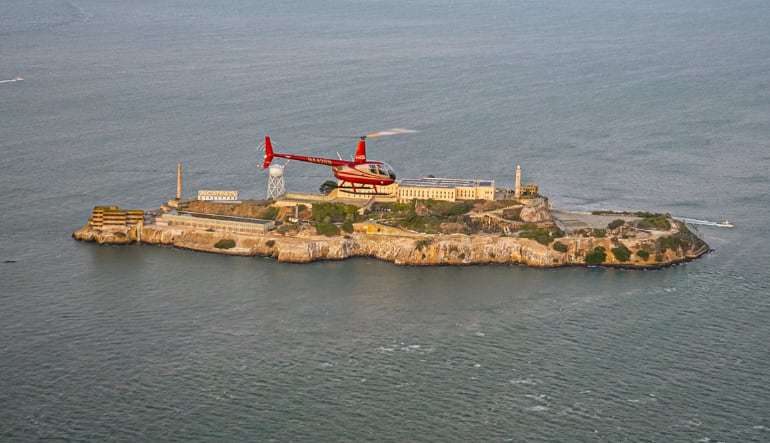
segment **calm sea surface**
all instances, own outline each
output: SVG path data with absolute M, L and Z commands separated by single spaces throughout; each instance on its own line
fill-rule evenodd
M 770 441 L 770 178 L 770 9 L 765 1 L 469 1 L 344 0 L 224 1 L 6 0 L 0 3 L 0 81 L 21 75 L 25 80 L 0 84 L 0 441 Z M 359 135 L 394 127 L 414 128 L 421 132 L 369 141 L 370 157 L 390 162 L 401 177 L 440 176 L 496 179 L 499 186 L 512 186 L 515 165 L 561 209 L 649 210 L 703 220 L 730 219 L 736 228 L 696 227 L 715 251 L 697 261 L 660 271 L 627 271 L 593 268 L 539 270 L 515 266 L 415 268 L 364 259 L 303 265 L 278 264 L 273 259 L 228 257 L 150 246 L 109 247 L 73 241 L 69 235 L 86 222 L 94 204 L 153 209 L 174 196 L 176 163 L 183 163 L 185 195 L 201 189 L 238 189 L 242 198 L 263 198 L 268 182 L 256 146 L 267 133 L 281 150 L 308 155 L 349 155 L 356 141 L 327 135 Z M 327 168 L 295 162 L 287 166 L 287 188 L 310 193 L 331 176 Z

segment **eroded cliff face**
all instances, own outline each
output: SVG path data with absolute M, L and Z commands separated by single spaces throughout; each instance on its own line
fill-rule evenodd
M 691 250 L 685 246 L 661 250 L 654 237 L 625 239 L 609 238 L 559 238 L 558 242 L 566 246 L 566 252 L 561 252 L 530 239 L 489 235 L 389 235 L 356 232 L 346 236 L 326 237 L 304 233 L 298 236 L 284 236 L 272 233 L 264 236 L 240 234 L 157 225 L 149 225 L 136 229 L 121 228 L 102 231 L 91 230 L 87 225 L 72 234 L 76 239 L 104 244 L 127 244 L 135 242 L 173 246 L 192 250 L 231 255 L 276 257 L 279 262 L 303 263 L 321 260 L 339 260 L 355 257 L 372 257 L 402 265 L 522 264 L 539 267 L 552 267 L 588 264 L 587 257 L 598 248 L 604 252 L 605 258 L 597 265 L 649 268 L 661 267 L 696 258 L 709 250 L 705 244 L 697 250 Z M 621 261 L 611 250 L 622 246 L 630 252 L 630 256 Z M 223 238 L 235 241 L 235 247 L 223 249 L 214 246 Z
M 136 228 L 132 229 L 125 227 L 112 227 L 108 229 L 96 230 L 92 228 L 87 224 L 76 231 L 71 235 L 78 240 L 96 242 L 100 244 L 122 245 L 134 243 L 137 239 Z

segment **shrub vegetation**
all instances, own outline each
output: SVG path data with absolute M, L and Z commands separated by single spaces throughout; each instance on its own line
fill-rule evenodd
M 625 223 L 626 222 L 622 219 L 616 219 L 608 224 L 607 227 L 609 229 L 616 229 L 624 225 Z
M 589 264 L 594 264 L 594 265 L 603 263 L 606 259 L 606 255 L 605 251 L 603 247 L 596 247 L 593 251 L 586 255 L 586 263 Z
M 314 204 L 312 211 L 312 219 L 317 222 L 320 222 L 326 220 L 333 222 L 341 222 L 349 217 L 354 220 L 356 220 L 358 216 L 358 207 L 354 205 L 350 205 L 339 203 L 322 202 L 320 203 Z
M 220 249 L 229 249 L 235 247 L 235 240 L 231 239 L 222 239 L 215 243 L 214 247 Z
M 318 223 L 315 227 L 318 234 L 327 236 L 328 237 L 335 236 L 340 234 L 340 229 L 334 224 L 330 222 L 323 221 Z
M 684 224 L 680 224 L 679 227 L 680 231 L 675 234 L 657 239 L 656 246 L 657 250 L 662 253 L 669 249 L 674 250 L 680 249 L 684 251 L 691 250 L 697 250 L 705 246 L 704 242 L 685 227 Z
M 523 221 L 520 217 L 521 212 L 524 207 L 513 207 L 515 208 L 510 208 L 502 210 L 502 218 L 507 220 L 518 221 Z
M 616 259 L 621 262 L 625 262 L 629 260 L 631 256 L 631 252 L 626 246 L 621 244 L 617 247 L 611 249 L 612 252 Z
M 421 250 L 425 248 L 427 248 L 427 246 L 431 244 L 431 240 L 429 239 L 421 239 L 416 242 L 415 246 L 416 250 L 420 251 Z
M 261 218 L 271 220 L 275 220 L 277 217 L 279 213 L 279 209 L 278 208 L 273 206 L 269 206 L 263 210 L 260 216 Z

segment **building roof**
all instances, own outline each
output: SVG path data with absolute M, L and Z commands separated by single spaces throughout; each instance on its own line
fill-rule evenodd
M 445 178 L 424 178 L 416 179 L 406 178 L 400 180 L 397 184 L 401 187 L 414 187 L 437 188 L 446 188 L 453 189 L 457 187 L 494 187 L 494 181 L 486 179 L 467 179 Z

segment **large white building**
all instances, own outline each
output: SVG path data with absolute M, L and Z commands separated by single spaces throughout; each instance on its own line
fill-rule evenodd
M 398 202 L 406 202 L 415 199 L 427 199 L 447 201 L 470 200 L 494 200 L 495 192 L 495 180 L 478 179 L 474 180 L 468 179 L 434 178 L 422 178 L 420 179 L 403 179 L 399 182 L 396 191 L 396 197 Z
M 419 179 L 402 179 L 390 185 L 377 187 L 378 198 L 389 199 L 394 199 L 399 202 L 407 202 L 414 199 L 423 200 L 429 199 L 446 201 L 473 200 L 495 200 L 495 180 L 482 179 L 423 178 Z M 351 193 L 338 193 L 337 196 L 348 198 L 360 198 L 367 199 L 371 198 L 370 191 L 363 191 L 357 194 Z

